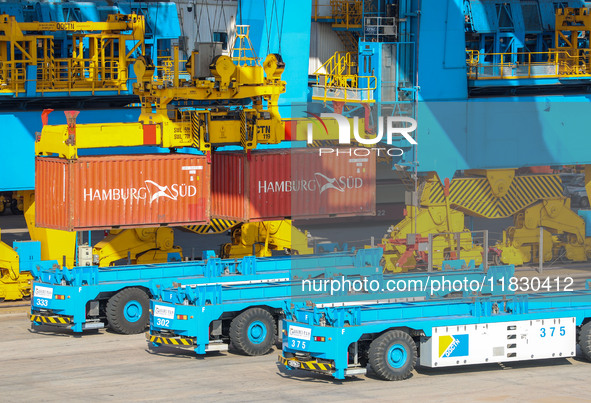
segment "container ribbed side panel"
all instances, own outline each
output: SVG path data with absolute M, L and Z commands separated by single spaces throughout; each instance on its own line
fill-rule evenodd
M 345 148 L 336 153 L 319 155 L 318 149 L 273 150 L 252 152 L 250 161 L 244 153 L 236 152 L 216 153 L 212 168 L 214 173 L 212 188 L 213 203 L 212 217 L 242 221 L 257 221 L 287 218 L 321 218 L 326 217 L 375 215 L 376 173 L 376 163 L 375 154 L 359 157 L 354 155 L 351 149 Z
M 166 155 L 138 155 L 83 157 L 71 162 L 54 158 L 37 158 L 37 221 L 40 226 L 68 230 L 81 230 L 119 227 L 123 228 L 143 226 L 202 224 L 208 222 L 210 213 L 210 167 L 205 157 L 187 154 Z M 65 185 L 55 176 L 56 166 L 62 166 Z M 53 220 L 47 220 L 47 216 L 54 216 Z M 57 198 L 60 191 L 62 199 Z

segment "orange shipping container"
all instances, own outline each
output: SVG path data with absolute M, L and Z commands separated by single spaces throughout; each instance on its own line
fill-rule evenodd
M 212 164 L 212 217 L 242 221 L 259 221 L 279 219 L 290 217 L 295 219 L 376 215 L 376 160 L 374 152 L 363 156 L 355 156 L 352 149 L 346 148 L 337 152 L 319 154 L 319 149 L 271 150 L 252 152 L 250 161 L 243 152 L 222 152 L 214 154 Z
M 83 230 L 168 225 L 172 226 L 208 223 L 210 210 L 210 167 L 204 156 L 185 154 L 161 154 L 157 155 L 131 155 L 84 157 L 71 161 L 55 158 L 37 157 L 36 162 L 36 222 L 39 227 L 67 230 Z

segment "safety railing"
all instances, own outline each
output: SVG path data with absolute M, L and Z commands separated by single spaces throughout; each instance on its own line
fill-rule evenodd
M 163 81 L 172 81 L 174 78 L 174 59 L 171 57 L 164 57 L 159 60 L 159 69 L 161 73 L 159 75 Z M 190 74 L 186 70 L 186 64 L 187 60 L 179 60 L 179 78 L 182 79 L 190 80 L 191 78 Z
M 394 17 L 366 16 L 364 19 L 364 35 L 367 36 L 374 37 L 379 43 L 386 37 L 393 37 L 397 36 L 396 20 Z
M 330 3 L 325 1 L 321 3 L 319 0 L 313 0 L 312 7 L 312 21 L 325 21 L 333 19 L 332 11 L 332 7 Z
M 335 21 L 333 25 L 335 27 L 342 27 L 346 29 L 355 28 L 361 28 L 363 12 L 363 1 L 359 0 L 331 0 L 330 2 L 332 9 L 332 13 Z
M 567 50 L 552 50 L 544 52 L 493 53 L 481 53 L 475 50 L 467 50 L 466 60 L 468 79 L 475 80 L 544 78 L 563 78 L 587 76 L 591 75 L 591 61 L 588 50 L 581 50 L 576 54 L 572 54 Z
M 23 93 L 25 89 L 26 71 L 26 67 L 14 67 L 9 64 L 11 63 L 0 62 L 0 93 L 10 92 L 11 93 L 19 90 Z
M 68 58 L 56 59 L 36 59 L 37 72 L 35 76 L 28 77 L 26 70 L 33 64 L 18 60 L 0 63 L 0 92 L 17 94 L 26 92 L 26 82 L 35 82 L 35 92 L 58 92 L 65 91 L 69 93 L 80 91 L 115 91 L 119 92 L 127 90 L 127 81 L 128 77 L 127 66 L 122 66 L 118 59 L 110 59 L 97 62 L 97 59 Z
M 329 21 L 333 22 L 333 27 L 338 27 L 347 29 L 354 28 L 361 28 L 363 12 L 363 0 L 331 0 L 328 2 L 321 2 L 318 0 L 314 0 L 312 6 L 312 21 Z
M 377 85 L 375 76 L 360 76 L 355 73 L 357 65 L 354 63 L 352 58 L 353 54 L 349 52 L 336 52 L 333 56 L 314 72 L 316 79 L 313 89 L 312 98 L 316 100 L 329 101 L 354 102 L 374 102 L 373 93 Z

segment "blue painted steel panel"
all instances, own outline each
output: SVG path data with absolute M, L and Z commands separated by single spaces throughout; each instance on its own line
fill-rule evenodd
M 585 236 L 587 237 L 591 237 L 591 210 L 578 210 L 577 212 L 579 216 L 583 218 L 585 223 Z
M 467 99 L 467 84 L 465 60 L 465 46 L 464 29 L 463 0 L 450 0 L 446 1 L 434 0 L 423 0 L 421 9 L 418 53 L 419 57 L 418 70 L 420 90 L 418 94 L 420 100 L 440 100 Z M 445 14 L 448 18 L 442 18 Z
M 0 125 L 3 129 L 1 136 L 0 159 L 5 170 L 4 174 L 0 176 L 0 191 L 27 190 L 34 189 L 34 143 L 35 133 L 42 130 L 41 111 L 31 111 L 29 112 L 9 112 L 0 114 Z M 100 123 L 123 122 L 133 122 L 138 120 L 140 112 L 138 108 L 122 108 L 106 110 L 84 110 L 77 116 L 77 123 Z M 57 111 L 49 115 L 49 124 L 66 124 L 65 114 Z
M 591 115 L 591 103 L 587 96 L 523 98 L 475 99 L 466 102 L 434 102 L 418 103 L 418 160 L 420 172 L 437 171 L 442 179 L 446 177 L 451 178 L 456 170 L 508 168 L 547 165 L 591 164 L 591 155 L 588 151 L 591 146 L 591 137 L 588 130 L 587 116 Z
M 555 0 L 502 0 L 469 0 L 472 20 L 472 25 L 475 31 L 481 33 L 493 33 L 499 31 L 499 12 L 497 8 L 501 5 L 507 5 L 510 11 L 510 15 L 516 32 L 526 32 L 525 21 L 528 16 L 523 13 L 533 11 L 522 6 L 535 6 L 539 11 L 539 15 L 541 24 L 544 30 L 549 31 L 554 30 L 555 18 L 555 4 L 559 2 Z M 567 0 L 563 2 L 568 4 L 569 7 L 585 7 L 585 0 Z M 533 30 L 527 30 L 527 32 L 537 32 Z
M 119 2 L 117 4 L 121 13 L 126 14 L 133 13 L 145 15 L 147 29 L 146 30 L 149 35 L 160 39 L 165 38 L 177 39 L 181 33 L 176 4 L 172 2 L 137 3 L 133 2 Z
M 239 3 L 238 24 L 250 25 L 250 39 L 258 57 L 263 59 L 270 53 L 280 53 L 286 66 L 281 78 L 287 82 L 286 91 L 279 99 L 280 113 L 283 118 L 291 118 L 291 103 L 306 103 L 308 96 L 308 75 L 310 44 L 311 18 L 312 7 L 310 2 L 303 2 L 283 0 L 265 0 L 261 1 L 244 1 Z M 242 15 L 242 22 L 239 21 Z
M 591 98 L 586 95 L 490 98 L 468 99 L 468 87 L 465 63 L 465 37 L 459 32 L 464 30 L 463 2 L 459 0 L 440 1 L 436 0 L 423 0 L 420 26 L 418 51 L 419 55 L 419 100 L 416 113 L 418 123 L 417 136 L 418 146 L 417 158 L 418 166 L 420 172 L 437 171 L 441 178 L 451 178 L 456 170 L 473 169 L 513 168 L 544 165 L 591 164 L 591 155 L 587 151 L 591 145 L 586 122 L 591 110 Z M 496 2 L 481 0 L 470 2 L 473 22 L 478 29 L 484 30 L 485 26 L 494 30 L 497 17 Z M 498 35 L 510 38 L 507 51 L 514 51 L 521 46 L 517 37 L 525 29 L 522 25 L 511 32 L 503 32 Z M 548 80 L 517 80 L 507 83 L 512 86 L 524 86 L 544 83 L 548 85 Z M 505 2 L 520 9 L 512 11 L 513 17 L 523 19 L 519 1 Z M 568 5 L 583 5 L 577 0 Z M 405 157 L 411 159 L 413 153 L 406 153 Z M 495 85 L 491 81 L 479 84 Z M 551 12 L 544 7 L 542 14 Z M 548 1 L 541 1 L 548 8 Z M 447 14 L 447 20 L 440 17 Z

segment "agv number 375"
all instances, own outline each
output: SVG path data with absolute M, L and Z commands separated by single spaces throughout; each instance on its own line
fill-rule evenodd
M 548 337 L 561 336 L 565 336 L 566 332 L 565 326 L 561 326 L 557 329 L 556 327 L 547 327 L 549 328 L 542 327 L 540 330 L 540 337 Z

